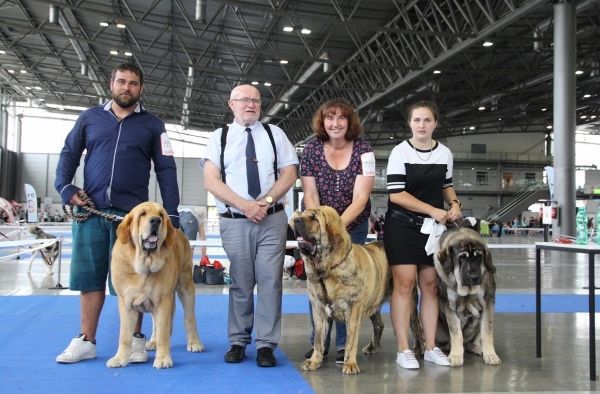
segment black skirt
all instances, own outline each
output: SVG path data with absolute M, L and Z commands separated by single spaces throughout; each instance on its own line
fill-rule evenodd
M 389 209 L 386 213 L 384 227 L 384 241 L 385 251 L 390 265 L 399 265 L 408 264 L 433 266 L 433 254 L 428 256 L 425 250 L 425 246 L 429 238 L 429 234 L 424 234 L 420 232 L 421 228 L 421 224 L 416 224 L 408 218 L 404 218 L 392 214 Z

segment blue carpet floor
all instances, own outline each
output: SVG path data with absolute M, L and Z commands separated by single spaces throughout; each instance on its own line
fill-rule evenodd
M 187 353 L 182 319 L 183 313 L 178 302 L 172 341 L 172 357 L 175 365 L 172 369 L 156 370 L 152 367 L 154 352 L 150 352 L 150 362 L 143 364 L 131 364 L 124 368 L 110 369 L 105 366 L 107 360 L 115 355 L 118 344 L 119 321 L 116 297 L 107 297 L 97 333 L 97 358 L 69 365 L 55 363 L 55 358 L 68 344 L 79 328 L 79 296 L 12 296 L 0 297 L 0 313 L 2 320 L 0 327 L 0 393 L 118 393 L 290 393 L 313 393 L 312 389 L 278 347 L 275 352 L 278 366 L 271 368 L 258 368 L 255 363 L 256 351 L 253 344 L 247 348 L 245 361 L 239 364 L 225 364 L 222 357 L 229 346 L 226 335 L 227 319 L 227 296 L 198 296 L 196 308 L 199 335 L 205 347 L 204 353 Z M 143 332 L 151 333 L 151 317 L 145 316 Z
M 542 294 L 542 312 L 547 313 L 569 313 L 588 312 L 588 295 L 566 295 Z M 535 294 L 497 294 L 495 313 L 535 313 Z M 308 313 L 308 295 L 285 295 L 283 298 L 283 313 Z M 600 296 L 596 296 L 596 312 L 600 312 Z M 389 303 L 382 308 L 382 313 L 389 313 Z
M 157 370 L 152 368 L 154 353 L 150 352 L 150 362 L 145 364 L 131 364 L 125 368 L 109 369 L 105 366 L 106 361 L 115 354 L 118 344 L 119 321 L 116 297 L 107 297 L 97 334 L 98 352 L 96 359 L 69 365 L 57 364 L 54 359 L 77 333 L 79 325 L 79 298 L 75 296 L 0 296 L 0 313 L 2 320 L 0 327 L 0 392 L 47 393 L 81 392 L 82 388 L 87 393 L 146 392 L 262 393 L 313 393 L 312 389 L 278 347 L 275 353 L 278 362 L 276 368 L 258 368 L 255 363 L 256 351 L 253 345 L 248 346 L 245 361 L 239 364 L 224 364 L 223 356 L 229 345 L 226 336 L 228 295 L 198 295 L 196 305 L 196 315 L 200 337 L 206 349 L 204 353 L 187 353 L 182 321 L 183 313 L 178 302 L 172 341 L 173 369 Z M 542 295 L 542 308 L 545 313 L 565 313 L 588 312 L 587 295 Z M 498 294 L 496 308 L 496 313 L 530 313 L 535 311 L 535 296 L 531 294 Z M 308 297 L 303 294 L 283 296 L 283 313 L 288 314 L 308 314 Z M 151 319 L 146 315 L 143 332 L 151 333 Z M 382 311 L 389 313 L 389 304 Z M 595 305 L 600 304 L 598 297 Z

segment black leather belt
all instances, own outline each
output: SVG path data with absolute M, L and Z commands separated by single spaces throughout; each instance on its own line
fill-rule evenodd
M 390 209 L 390 213 L 393 217 L 406 221 L 410 222 L 417 226 L 422 226 L 425 219 L 424 217 L 421 217 L 408 212 L 401 211 L 392 209 Z
M 237 213 L 231 212 L 226 212 L 224 213 L 220 213 L 219 216 L 225 218 L 231 218 L 248 219 L 245 215 Z M 273 206 L 268 209 L 267 214 L 268 215 L 278 212 L 284 209 L 284 204 L 279 203 Z

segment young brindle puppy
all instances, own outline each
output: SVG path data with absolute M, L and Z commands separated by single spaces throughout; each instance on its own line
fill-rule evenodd
M 328 325 L 332 319 L 345 323 L 347 328 L 347 337 L 345 351 L 345 358 L 342 372 L 346 374 L 358 374 L 360 370 L 357 364 L 356 357 L 360 324 L 364 318 L 369 317 L 372 322 L 374 331 L 370 343 L 362 349 L 364 354 L 372 354 L 378 351 L 384 326 L 380 312 L 382 305 L 389 299 L 392 289 L 392 277 L 382 242 L 375 242 L 363 246 L 352 243 L 339 215 L 335 209 L 325 206 L 314 209 L 307 209 L 302 213 L 295 213 L 291 220 L 303 258 L 307 275 L 307 286 L 309 298 L 312 303 L 315 327 L 314 351 L 312 357 L 301 364 L 302 370 L 315 370 L 321 366 Z

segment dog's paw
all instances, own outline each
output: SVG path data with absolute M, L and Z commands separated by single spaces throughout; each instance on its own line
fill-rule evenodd
M 202 352 L 204 351 L 204 347 L 202 343 L 200 342 L 189 342 L 187 346 L 187 351 L 190 352 Z
M 481 345 L 482 344 L 476 344 L 478 345 L 465 346 L 465 349 L 468 351 L 477 355 L 482 355 L 483 353 L 483 349 Z
M 448 358 L 450 365 L 454 367 L 461 366 L 464 364 L 464 356 L 459 354 L 459 355 L 454 354 L 450 353 L 448 356 Z
M 370 343 L 362 349 L 363 354 L 376 354 L 378 351 L 378 346 L 374 346 L 373 343 Z
M 345 374 L 359 374 L 360 372 L 360 370 L 357 364 L 355 363 L 345 363 L 343 367 L 342 372 Z
M 152 340 L 150 340 L 146 342 L 146 350 L 152 350 L 150 351 L 156 350 L 156 341 Z
M 321 365 L 321 362 L 311 362 L 311 360 L 305 360 L 301 365 L 302 370 L 308 371 L 310 370 L 314 370 L 318 369 Z
M 483 356 L 484 360 L 484 363 L 488 365 L 500 365 L 501 363 L 501 361 L 499 357 L 494 353 L 488 355 L 487 354 Z
M 116 368 L 123 367 L 127 366 L 129 362 L 129 358 L 120 358 L 116 356 L 114 357 L 113 357 L 107 361 L 106 366 L 109 368 Z
M 173 366 L 173 362 L 171 358 L 169 357 L 163 357 L 159 358 L 156 358 L 154 362 L 153 367 L 157 369 L 171 368 Z

